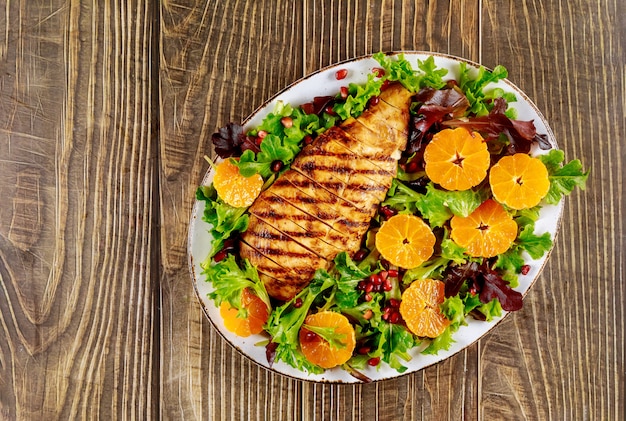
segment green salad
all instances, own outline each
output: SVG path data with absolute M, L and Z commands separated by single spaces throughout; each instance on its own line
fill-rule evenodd
M 553 240 L 549 233 L 537 233 L 535 229 L 542 206 L 558 204 L 564 195 L 584 186 L 588 175 L 579 160 L 565 161 L 564 153 L 549 142 L 545 134 L 538 133 L 533 121 L 518 121 L 514 94 L 495 85 L 508 76 L 503 66 L 475 69 L 460 61 L 457 78 L 451 80 L 446 69 L 438 68 L 433 57 L 418 61 L 415 69 L 403 55 L 389 56 L 379 52 L 372 57 L 378 62 L 364 84 L 347 83 L 333 96 L 316 97 L 303 104 L 278 103 L 259 125 L 246 130 L 236 122 L 226 125 L 212 136 L 215 153 L 231 166 L 236 166 L 243 178 L 261 178 L 264 191 L 286 172 L 300 151 L 327 130 L 351 118 L 358 118 L 390 85 L 399 83 L 412 93 L 407 144 L 398 161 L 397 172 L 384 200 L 380 203 L 357 252 L 338 252 L 330 269 L 318 269 L 307 286 L 286 302 L 270 297 L 256 268 L 238 254 L 240 237 L 248 228 L 250 215 L 245 207 L 234 207 L 223 198 L 213 184 L 197 188 L 196 198 L 204 203 L 203 219 L 210 225 L 211 251 L 200 267 L 213 289 L 209 296 L 222 313 L 227 328 L 239 335 L 259 334 L 259 347 L 265 347 L 269 364 L 280 361 L 296 369 L 319 374 L 327 369 L 322 357 L 335 358 L 338 366 L 365 382 L 364 368 L 389 366 L 402 374 L 415 354 L 435 354 L 452 346 L 455 332 L 471 318 L 488 322 L 501 316 L 503 311 L 516 311 L 522 307 L 522 294 L 516 290 L 519 276 L 530 272 L 532 260 L 541 258 L 552 248 Z M 428 145 L 453 142 L 444 138 L 458 128 L 475 138 L 488 176 L 468 188 L 446 188 L 434 170 L 437 158 Z M 431 254 L 417 267 L 400 267 L 377 248 L 376 234 L 386 223 L 402 214 L 422 220 L 434 237 Z M 475 246 L 474 232 L 462 231 L 488 205 L 499 208 L 511 234 L 494 256 Z M 521 171 L 515 180 L 520 186 L 529 177 L 544 177 L 518 168 L 528 156 L 537 167 L 545 168 L 545 179 L 526 181 L 543 185 L 539 203 L 528 206 L 520 196 L 509 197 L 506 184 L 497 184 L 497 174 Z M 422 322 L 437 323 L 436 337 L 418 334 L 413 326 Z M 469 168 L 475 153 L 457 152 L 456 166 Z M 335 75 L 339 81 L 350 75 L 342 68 Z M 349 323 L 347 328 L 333 322 L 340 319 Z M 491 228 L 484 224 L 477 232 Z M 328 317 L 310 318 L 317 313 Z

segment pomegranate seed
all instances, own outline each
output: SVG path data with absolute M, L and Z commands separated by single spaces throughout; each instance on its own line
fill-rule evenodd
M 521 274 L 523 275 L 527 275 L 529 272 L 531 268 L 530 265 L 523 265 L 521 268 Z
M 364 312 L 363 317 L 366 320 L 370 320 L 373 316 L 373 311 L 370 309 L 368 309 Z
M 389 270 L 390 264 L 390 262 L 389 261 L 385 259 L 381 259 L 380 261 L 380 265 L 381 264 L 385 270 Z M 393 212 L 393 214 L 392 216 L 396 214 L 398 212 L 390 208 Z
M 382 281 L 386 281 L 389 275 L 389 272 L 386 270 L 384 270 L 380 272 L 379 271 L 379 275 Z
M 365 281 L 360 281 L 357 285 L 357 289 L 360 290 L 365 290 L 365 287 L 369 284 Z
M 370 282 L 375 285 L 378 285 L 382 284 L 383 281 L 381 276 L 379 275 L 381 274 L 374 274 L 370 275 Z
M 304 338 L 303 338 L 305 342 L 314 342 L 317 338 L 318 335 L 311 331 L 307 330 L 305 330 Z
M 405 172 L 410 173 L 414 173 L 419 171 L 419 165 L 416 161 L 412 161 L 408 163 L 407 163 L 405 167 Z
M 228 254 L 227 250 L 223 249 L 216 253 L 213 258 L 215 262 L 219 262 L 225 258 Z
M 373 357 L 375 358 L 370 358 L 367 363 L 371 366 L 377 366 L 380 362 L 380 357 Z
M 394 269 L 390 269 L 389 271 L 388 269 L 388 273 L 389 277 L 398 277 L 398 271 Z
M 379 101 L 379 97 L 377 96 L 373 96 L 375 97 L 370 98 L 369 103 L 370 106 L 375 106 Z
M 383 290 L 386 291 L 391 291 L 393 288 L 393 286 L 390 280 L 386 279 L 383 285 Z
M 357 349 L 357 353 L 361 355 L 365 355 L 369 353 L 371 351 L 371 347 L 365 345 L 363 346 L 362 346 Z
M 304 144 L 307 145 L 311 144 L 313 141 L 313 137 L 309 135 L 306 135 L 303 140 Z
M 367 293 L 371 293 L 372 292 L 374 288 L 374 284 L 372 283 L 368 283 L 365 288 L 365 292 Z
M 347 87 L 343 86 L 340 89 L 340 97 L 345 100 L 349 95 L 349 91 Z
M 293 125 L 293 120 L 291 117 L 287 116 L 282 118 L 281 119 L 281 124 L 286 128 L 291 128 Z
M 259 130 L 257 134 L 257 135 L 260 139 L 264 139 L 267 136 L 268 132 L 264 130 Z
M 346 69 L 340 69 L 335 73 L 335 77 L 337 80 L 341 80 L 345 78 L 347 75 L 348 74 L 348 70 Z
M 392 312 L 389 317 L 388 322 L 392 324 L 397 324 L 400 320 L 400 313 L 398 312 Z
M 478 291 L 475 284 L 472 284 L 469 289 L 469 293 L 473 296 L 475 296 L 478 292 Z
M 373 68 L 372 71 L 372 73 L 374 73 L 376 77 L 380 78 L 384 76 L 385 74 L 385 73 L 384 69 L 380 68 Z
M 370 301 L 371 301 L 373 297 L 372 296 L 370 293 L 366 293 L 364 297 L 365 301 L 369 302 Z
M 400 304 L 400 300 L 391 298 L 391 299 L 388 300 L 388 304 L 392 307 L 395 308 L 399 308 Z
M 298 297 L 296 299 L 293 304 L 295 308 L 299 308 L 302 307 L 303 303 L 302 299 Z
M 386 219 L 388 219 L 397 214 L 397 211 L 394 209 L 388 206 L 381 206 L 379 210 L 385 218 Z
M 359 262 L 363 260 L 367 255 L 368 254 L 368 250 L 366 249 L 359 249 L 361 250 L 357 251 L 353 257 L 353 260 L 357 262 Z
M 272 162 L 270 168 L 272 171 L 276 173 L 280 171 L 283 167 L 283 162 L 279 160 L 276 160 Z
M 332 106 L 331 105 L 327 105 L 324 109 L 324 113 L 325 112 L 330 115 L 336 115 L 336 113 L 334 111 Z

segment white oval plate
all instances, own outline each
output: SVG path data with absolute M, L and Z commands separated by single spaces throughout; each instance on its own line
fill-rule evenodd
M 218 309 L 208 296 L 213 287 L 203 278 L 200 263 L 209 255 L 211 239 L 209 232 L 210 226 L 202 220 L 204 202 L 196 201 L 192 211 L 188 241 L 189 265 L 194 287 L 205 314 L 223 338 L 244 355 L 265 368 L 294 378 L 311 381 L 341 383 L 357 383 L 361 381 L 339 367 L 319 375 L 297 370 L 281 362 L 270 365 L 267 360 L 264 346 L 254 345 L 267 339 L 266 335 L 256 335 L 246 338 L 239 337 L 226 330 Z M 334 95 L 350 82 L 365 83 L 373 68 L 381 66 L 370 55 L 326 67 L 292 84 L 274 96 L 249 116 L 244 122 L 244 129 L 248 130 L 260 124 L 264 116 L 273 110 L 277 101 L 298 105 L 311 101 L 314 96 Z M 373 381 L 388 379 L 417 371 L 450 357 L 475 342 L 496 326 L 502 318 L 489 322 L 478 321 L 468 316 L 466 326 L 462 326 L 453 336 L 455 341 L 448 351 L 441 351 L 436 355 L 424 355 L 419 352 L 424 347 L 412 349 L 412 359 L 404 364 L 408 367 L 405 373 L 399 373 L 382 362 L 377 368 L 369 367 L 361 372 Z M 489 89 L 497 86 L 517 96 L 517 102 L 509 104 L 518 110 L 518 120 L 534 120 L 538 134 L 546 134 L 551 144 L 557 148 L 555 138 L 545 119 L 536 107 L 521 90 L 507 80 L 489 85 Z M 404 51 L 405 58 L 417 69 L 417 61 L 433 56 L 437 67 L 448 69 L 449 73 L 444 79 L 458 78 L 459 63 L 463 61 L 477 72 L 479 64 L 445 54 Z M 549 232 L 553 240 L 558 229 L 562 211 L 562 202 L 556 206 L 545 205 L 540 212 L 540 218 L 536 223 L 536 233 Z M 540 273 L 549 255 L 547 252 L 540 260 L 533 260 L 526 254 L 525 259 L 531 268 L 527 275 L 520 275 L 517 290 L 525 295 Z M 335 72 L 340 69 L 348 69 L 347 79 L 336 80 Z M 203 185 L 210 185 L 214 173 L 209 169 L 203 180 Z M 532 153 L 543 153 L 536 148 Z

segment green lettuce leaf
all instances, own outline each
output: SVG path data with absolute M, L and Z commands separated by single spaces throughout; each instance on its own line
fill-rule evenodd
M 490 105 L 495 97 L 505 93 L 501 90 L 494 90 L 488 93 L 485 92 L 485 88 L 490 84 L 506 78 L 508 76 L 508 72 L 506 68 L 500 65 L 496 66 L 492 72 L 481 66 L 476 77 L 471 76 L 472 71 L 463 61 L 460 66 L 459 86 L 466 96 L 471 105 L 467 111 L 468 114 L 473 113 L 477 116 L 483 116 L 489 114 L 491 107 Z M 504 97 L 510 102 L 516 100 L 514 96 L 508 95 Z
M 211 251 L 208 257 L 211 258 L 222 249 L 225 240 L 229 238 L 234 232 L 243 232 L 248 228 L 249 218 L 246 212 L 247 208 L 236 208 L 229 205 L 222 201 L 218 196 L 216 191 L 212 185 L 210 186 L 200 186 L 196 191 L 196 198 L 205 202 L 205 207 L 202 219 L 211 225 L 210 233 L 212 238 L 211 243 Z
M 352 83 L 348 84 L 348 96 L 345 101 L 336 103 L 333 107 L 333 110 L 343 121 L 350 117 L 358 117 L 367 108 L 368 102 L 371 98 L 380 95 L 381 89 L 384 79 L 377 78 L 372 74 L 368 74 L 368 81 L 363 85 Z
M 239 309 L 239 312 L 245 311 L 241 305 L 241 295 L 244 288 L 251 288 L 257 296 L 262 299 L 271 311 L 271 305 L 269 297 L 264 285 L 260 280 L 256 268 L 249 263 L 247 259 L 242 262 L 243 268 L 239 268 L 234 255 L 228 255 L 226 258 L 215 264 L 206 261 L 201 265 L 208 281 L 213 285 L 214 289 L 209 295 L 209 298 L 215 301 L 217 308 L 224 302 L 228 302 L 232 308 Z
M 577 187 L 583 190 L 585 189 L 586 181 L 589 175 L 590 171 L 583 172 L 581 160 L 575 159 L 564 165 L 564 151 L 553 149 L 549 153 L 537 156 L 544 164 L 548 170 L 550 183 L 550 188 L 544 200 L 550 204 L 558 204 L 562 197 L 569 194 Z

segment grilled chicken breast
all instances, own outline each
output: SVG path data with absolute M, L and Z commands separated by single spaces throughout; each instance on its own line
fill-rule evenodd
M 328 130 L 303 149 L 286 172 L 258 197 L 250 208 L 250 222 L 248 230 L 241 236 L 240 255 L 256 266 L 270 296 L 280 300 L 291 299 L 308 284 L 316 270 L 320 268 L 328 269 L 335 256 L 343 250 L 352 255 L 357 251 L 380 202 L 384 199 L 397 169 L 397 161 L 406 146 L 408 134 L 409 109 L 411 93 L 399 84 L 393 84 L 381 93 L 378 103 L 370 107 L 356 119 L 350 118 L 341 125 Z

